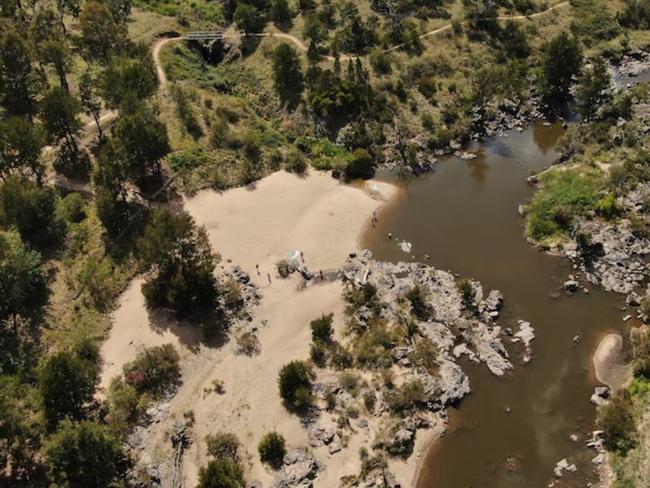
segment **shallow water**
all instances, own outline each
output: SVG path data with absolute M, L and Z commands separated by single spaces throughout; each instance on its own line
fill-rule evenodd
M 417 260 L 481 281 L 485 292 L 496 287 L 505 295 L 505 307 L 499 322 L 501 326 L 514 326 L 518 318 L 529 320 L 536 329 L 533 361 L 525 366 L 521 360 L 521 347 L 510 347 L 515 371 L 502 378 L 494 377 L 483 364 L 462 363 L 470 378 L 472 393 L 451 411 L 448 432 L 426 453 L 417 488 L 544 487 L 554 480 L 553 469 L 556 462 L 565 457 L 578 465 L 578 473 L 565 475 L 555 486 L 585 486 L 585 480 L 593 478 L 592 460 L 596 453 L 584 447 L 584 442 L 593 428 L 595 410 L 589 399 L 595 384 L 591 361 L 598 339 L 607 331 L 626 330 L 622 321 L 624 298 L 589 286 L 590 294 L 580 292 L 571 297 L 560 294 L 562 284 L 573 271 L 568 261 L 541 253 L 528 244 L 523 237 L 523 219 L 517 214 L 517 206 L 531 197 L 534 189 L 527 184 L 525 177 L 550 165 L 557 156 L 553 148 L 562 130 L 558 125 L 548 128 L 538 124 L 520 133 L 512 131 L 507 138 L 492 139 L 474 147 L 480 156 L 471 162 L 449 157 L 441 161 L 432 173 L 401 184 L 402 190 L 397 198 L 380 212 L 377 226 L 368 228 L 362 238 L 362 246 L 372 250 L 376 259 L 392 261 Z M 411 253 L 405 254 L 398 245 L 403 239 L 413 244 Z M 575 433 L 581 439 L 574 443 L 569 436 Z M 582 338 L 577 344 L 572 340 L 577 334 Z M 387 238 L 388 231 L 394 235 L 393 241 Z

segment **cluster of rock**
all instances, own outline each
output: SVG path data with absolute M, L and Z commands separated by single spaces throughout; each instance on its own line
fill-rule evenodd
M 636 77 L 649 70 L 650 70 L 650 52 L 634 48 L 636 49 L 631 49 L 622 56 L 612 67 L 614 72 L 615 78 L 627 77 L 632 78 Z
M 645 261 L 650 253 L 650 241 L 646 238 L 635 233 L 630 220 L 626 219 L 610 222 L 597 219 L 591 220 L 579 220 L 575 225 L 575 235 L 581 235 L 588 236 L 588 249 L 581 248 L 577 241 L 573 240 L 568 243 L 564 244 L 560 252 L 578 264 L 590 283 L 601 286 L 608 291 L 614 291 L 620 293 L 629 293 L 647 280 L 650 276 L 650 270 Z
M 286 453 L 280 470 L 273 483 L 271 488 L 309 488 L 313 486 L 313 481 L 317 476 L 322 467 L 318 460 L 309 452 L 303 449 L 296 449 Z

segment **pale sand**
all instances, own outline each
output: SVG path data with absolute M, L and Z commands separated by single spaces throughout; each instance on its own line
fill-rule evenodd
M 194 441 L 184 456 L 183 471 L 187 487 L 196 485 L 199 467 L 207 462 L 205 434 L 222 430 L 236 433 L 242 443 L 248 479 L 270 483 L 275 474 L 259 462 L 256 447 L 263 434 L 274 429 L 286 436 L 289 448 L 309 446 L 307 436 L 296 415 L 288 413 L 278 395 L 277 378 L 280 368 L 290 360 L 308 358 L 311 339 L 308 322 L 324 313 L 334 312 L 335 333 L 340 336 L 343 324 L 342 286 L 340 282 L 320 284 L 300 290 L 301 277 L 295 276 L 283 281 L 276 274 L 274 263 L 294 250 L 303 250 L 306 266 L 315 271 L 341 267 L 349 253 L 357 250 L 359 233 L 374 211 L 394 194 L 394 187 L 386 183 L 367 182 L 364 188 L 341 184 L 326 174 L 315 172 L 304 178 L 284 172 L 278 172 L 258 182 L 254 188 L 240 188 L 221 193 L 205 190 L 187 201 L 185 207 L 199 225 L 206 225 L 213 248 L 248 272 L 259 287 L 264 299 L 254 312 L 254 324 L 259 325 L 260 354 L 250 357 L 236 354 L 236 329 L 230 334 L 231 340 L 219 348 L 205 346 L 187 347 L 196 344 L 191 338 L 178 338 L 188 329 L 169 324 L 162 332 L 152 329 L 140 290 L 141 280 L 136 280 L 121 298 L 119 308 L 113 316 L 113 329 L 101 352 L 105 362 L 102 385 L 120 371 L 122 365 L 134 357 L 139 345 L 154 345 L 170 342 L 176 345 L 182 356 L 183 384 L 170 403 L 170 414 L 165 420 L 151 426 L 145 454 L 159 462 L 169 458 L 171 447 L 168 436 L 173 421 L 192 409 L 196 422 L 192 430 Z M 359 467 L 358 447 L 372 441 L 372 436 L 355 435 L 347 448 L 331 456 L 324 447 L 311 450 L 328 467 L 316 482 L 316 486 L 337 486 L 340 476 L 357 474 Z M 403 484 L 412 484 L 420 454 L 434 435 L 442 429 L 441 425 L 418 435 L 415 454 L 407 462 L 393 461 L 390 466 Z M 225 394 L 221 395 L 209 391 L 215 378 L 224 382 Z M 272 283 L 268 285 L 267 272 L 271 275 Z M 256 263 L 260 266 L 260 275 L 256 271 Z
M 618 390 L 628 384 L 632 377 L 632 365 L 624 362 L 623 345 L 623 341 L 622 336 L 616 333 L 612 333 L 603 337 L 598 345 L 593 357 L 593 361 L 596 377 L 598 381 L 608 386 L 613 390 Z

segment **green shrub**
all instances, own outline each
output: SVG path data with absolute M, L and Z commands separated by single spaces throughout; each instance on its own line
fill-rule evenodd
M 192 170 L 206 165 L 210 163 L 211 159 L 208 153 L 206 153 L 204 149 L 200 147 L 195 147 L 193 148 L 173 153 L 168 158 L 168 162 L 171 168 L 175 171 Z
M 335 342 L 330 349 L 330 363 L 333 368 L 340 370 L 352 367 L 353 363 L 353 356 L 349 351 L 339 344 Z
M 425 321 L 429 318 L 430 310 L 426 302 L 427 300 L 426 293 L 422 287 L 418 285 L 416 285 L 407 292 L 406 296 L 411 306 L 411 310 L 412 314 L 419 319 Z
M 377 368 L 390 367 L 393 362 L 391 350 L 394 344 L 394 339 L 392 335 L 386 328 L 384 324 L 375 324 L 368 330 L 355 342 L 354 353 L 357 364 L 365 368 Z
M 389 393 L 386 398 L 390 409 L 398 413 L 403 413 L 417 409 L 426 402 L 426 397 L 423 384 L 420 379 L 413 379 L 415 380 L 408 381 Z
M 244 488 L 245 484 L 242 467 L 237 463 L 229 459 L 216 459 L 209 462 L 207 466 L 200 469 L 199 476 L 199 482 L 196 488 Z
M 600 192 L 604 184 L 602 176 L 594 171 L 562 170 L 546 173 L 543 178 L 543 186 L 534 197 L 528 208 L 527 235 L 538 241 L 569 230 L 573 217 L 583 215 L 587 212 L 596 208 Z
M 60 202 L 59 210 L 62 217 L 69 222 L 78 223 L 86 218 L 86 201 L 82 195 L 76 191 L 65 196 Z
M 375 169 L 375 163 L 373 158 L 366 149 L 359 148 L 354 151 L 351 158 L 348 163 L 347 167 L 345 169 L 346 176 L 350 179 L 355 179 L 359 178 L 366 179 L 370 178 L 374 175 Z
M 321 342 L 313 342 L 310 347 L 310 358 L 314 363 L 317 367 L 323 367 L 327 364 L 328 347 Z
M 237 452 L 240 444 L 235 434 L 224 432 L 218 432 L 214 434 L 208 434 L 205 439 L 207 446 L 208 453 L 216 459 L 229 459 L 236 462 L 238 461 L 238 456 Z
M 605 197 L 601 198 L 597 203 L 596 208 L 596 213 L 600 216 L 608 220 L 613 219 L 617 217 L 621 214 L 622 210 L 620 206 L 617 202 L 615 195 L 612 193 L 608 193 Z
M 299 174 L 303 174 L 307 169 L 308 165 L 305 159 L 300 151 L 294 148 L 290 149 L 286 156 L 284 167 L 286 171 Z
M 313 320 L 310 324 L 311 329 L 312 333 L 312 340 L 315 342 L 325 343 L 326 344 L 332 341 L 333 326 L 332 328 L 333 314 L 331 313 L 326 315 L 324 314 L 319 318 Z
M 109 425 L 117 432 L 124 434 L 129 431 L 130 427 L 137 421 L 138 417 L 142 414 L 144 409 L 141 402 L 141 398 L 136 389 L 132 385 L 125 383 L 121 377 L 116 377 L 110 384 L 108 395 L 109 410 L 108 421 Z
M 313 401 L 311 387 L 311 374 L 308 364 L 302 361 L 295 360 L 289 363 L 282 368 L 279 374 L 279 387 L 281 396 L 289 406 L 298 410 L 303 410 L 309 407 Z
M 124 365 L 123 370 L 126 383 L 135 387 L 138 392 L 143 393 L 148 393 L 155 397 L 159 397 L 171 386 L 177 383 L 180 378 L 179 356 L 172 344 L 166 344 L 161 346 L 156 346 L 144 349 L 139 352 L 134 360 Z
M 624 454 L 632 448 L 635 444 L 635 434 L 636 430 L 633 412 L 633 404 L 626 394 L 620 394 L 613 397 L 611 401 L 600 408 L 597 420 L 598 427 L 603 431 L 604 446 L 610 451 L 615 451 Z
M 470 280 L 464 279 L 458 283 L 458 289 L 461 295 L 461 299 L 463 304 L 466 309 L 469 309 L 473 306 L 475 297 L 475 291 Z
M 269 464 L 277 470 L 282 464 L 283 459 L 286 453 L 285 440 L 283 436 L 275 432 L 268 432 L 261 440 L 258 446 L 258 450 L 261 461 Z

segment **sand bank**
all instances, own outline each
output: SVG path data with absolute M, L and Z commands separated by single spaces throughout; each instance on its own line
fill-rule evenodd
M 625 362 L 623 347 L 623 339 L 620 334 L 612 333 L 603 337 L 598 345 L 593 357 L 593 362 L 595 370 L 595 374 L 598 381 L 608 386 L 613 390 L 617 390 L 625 386 L 630 380 L 632 376 L 632 368 L 631 364 Z

